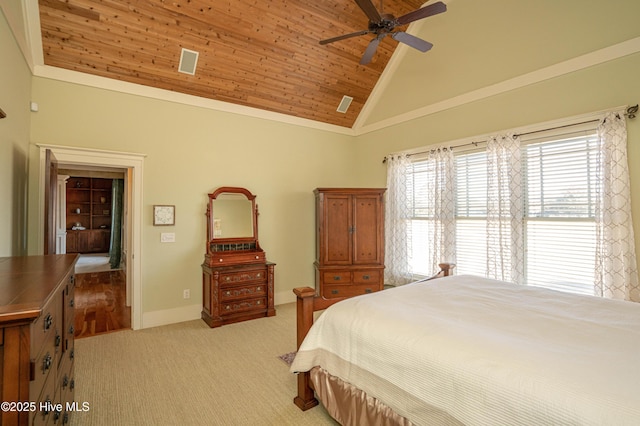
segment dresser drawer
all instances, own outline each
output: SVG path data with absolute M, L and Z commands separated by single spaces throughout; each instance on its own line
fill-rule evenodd
M 322 291 L 322 295 L 325 299 L 336 298 L 351 297 L 359 295 L 371 293 L 379 290 L 379 286 L 377 283 L 374 285 L 362 284 L 340 285 L 324 285 Z
M 31 413 L 33 418 L 32 425 L 36 426 L 52 424 L 54 415 L 54 405 L 56 402 L 56 380 L 53 374 L 48 377 L 44 387 L 39 397 L 35 398 L 36 410 Z
M 249 311 L 254 311 L 268 308 L 267 307 L 267 302 L 266 297 L 260 297 L 262 298 L 247 299 L 222 303 L 221 308 L 221 316 L 229 315 L 241 313 Z
M 325 271 L 322 275 L 322 279 L 324 284 L 329 284 L 327 285 L 336 284 L 349 284 L 352 282 L 351 275 L 351 271 Z
M 266 276 L 267 272 L 265 267 L 265 269 L 248 270 L 235 272 L 231 273 L 220 273 L 220 285 L 222 286 L 235 284 L 240 283 L 257 282 L 263 282 L 266 280 Z
M 266 296 L 266 283 L 261 283 L 259 284 L 245 285 L 241 286 L 227 287 L 222 288 L 220 292 L 220 300 L 224 302 L 234 300 L 234 299 L 262 297 Z
M 55 333 L 56 328 L 59 330 L 62 326 L 60 321 L 61 313 L 61 302 L 58 294 L 56 294 L 43 309 L 42 313 L 31 326 L 31 353 L 35 355 L 39 353 L 45 341 L 51 338 Z
M 59 343 L 58 337 L 55 332 L 53 332 L 48 334 L 47 340 L 45 340 L 42 344 L 41 350 L 33 362 L 32 371 L 32 379 L 29 384 L 30 389 L 29 394 L 34 397 L 39 396 L 50 373 L 56 369 L 59 358 L 59 351 L 57 350 L 56 343 Z M 53 379 L 55 382 L 55 377 Z
M 353 284 L 379 284 L 381 275 L 379 270 L 354 270 L 353 273 Z

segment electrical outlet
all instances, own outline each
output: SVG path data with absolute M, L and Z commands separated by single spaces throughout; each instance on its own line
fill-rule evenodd
M 190 289 L 184 289 L 183 292 L 183 298 L 185 299 L 189 299 L 190 297 Z

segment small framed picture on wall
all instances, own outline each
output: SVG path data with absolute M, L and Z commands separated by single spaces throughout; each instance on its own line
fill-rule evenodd
M 175 205 L 153 205 L 153 226 L 171 226 L 175 225 Z

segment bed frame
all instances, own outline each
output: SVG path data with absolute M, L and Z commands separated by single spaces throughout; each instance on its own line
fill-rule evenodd
M 296 319 L 297 341 L 297 349 L 299 349 L 303 341 L 313 324 L 315 311 L 323 310 L 336 303 L 347 298 L 339 298 L 325 299 L 324 297 L 316 295 L 316 289 L 309 287 L 300 287 L 292 289 L 296 296 Z M 315 397 L 313 385 L 309 371 L 298 373 L 297 383 L 298 393 L 294 400 L 295 405 L 304 411 L 316 406 L 319 402 Z M 451 275 L 452 269 L 456 266 L 451 263 L 439 263 L 440 271 L 436 274 L 430 277 L 416 281 L 419 282 L 426 281 Z

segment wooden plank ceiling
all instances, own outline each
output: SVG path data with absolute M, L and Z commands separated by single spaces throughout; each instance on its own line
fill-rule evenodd
M 397 45 L 396 41 L 386 36 L 369 66 L 359 65 L 360 59 L 373 35 L 357 37 L 322 46 L 320 40 L 365 29 L 368 23 L 367 17 L 352 0 L 39 0 L 44 60 L 47 65 L 285 114 L 351 128 Z M 399 16 L 418 8 L 424 3 L 419 0 L 384 0 L 384 12 Z M 199 52 L 196 73 L 192 75 L 177 72 L 182 48 Z M 346 114 L 335 111 L 345 94 L 355 99 Z M 380 11 L 379 1 L 373 2 Z

